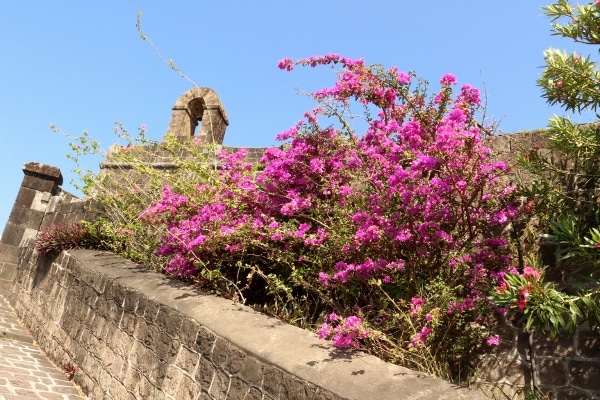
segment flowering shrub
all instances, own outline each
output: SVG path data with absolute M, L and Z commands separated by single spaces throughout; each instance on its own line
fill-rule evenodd
M 114 131 L 119 143 L 115 143 L 106 151 L 85 131 L 82 136 L 72 138 L 70 145 L 72 152 L 66 156 L 75 162 L 78 168 L 73 170 L 79 175 L 81 184 L 75 186 L 90 200 L 87 204 L 95 216 L 100 214 L 100 218 L 85 224 L 84 228 L 102 235 L 102 247 L 153 269 L 162 270 L 166 261 L 160 256 L 155 254 L 155 248 L 159 245 L 161 237 L 166 231 L 166 227 L 151 226 L 140 221 L 138 217 L 149 205 L 161 198 L 165 182 L 169 182 L 175 190 L 185 192 L 201 181 L 209 184 L 216 171 L 213 165 L 214 149 L 209 145 L 203 145 L 195 138 L 185 142 L 169 134 L 161 143 L 146 138 L 147 127 L 144 123 L 139 127 L 137 135 L 130 135 L 122 124 L 116 121 Z M 79 158 L 93 156 L 103 159 L 104 169 L 99 173 L 79 168 Z M 52 125 L 53 130 L 69 138 L 72 137 Z M 153 163 L 168 166 L 165 168 L 156 168 Z
M 523 282 L 525 270 L 518 274 L 507 275 L 505 283 L 510 290 L 493 295 L 503 304 L 515 304 L 518 289 L 522 292 L 516 305 L 524 314 L 527 330 L 534 326 L 556 335 L 562 328 L 572 333 L 578 325 L 586 321 L 592 326 L 600 326 L 600 259 L 598 251 L 600 247 L 600 213 L 598 208 L 600 183 L 600 130 L 597 123 L 578 125 L 566 117 L 552 116 L 544 133 L 547 139 L 546 148 L 524 149 L 520 156 L 520 164 L 530 175 L 520 184 L 519 191 L 527 200 L 525 207 L 529 241 L 535 244 L 541 238 L 547 243 L 557 245 L 558 265 L 548 265 L 546 276 L 536 277 L 530 291 Z M 550 48 L 544 54 L 546 68 L 537 83 L 542 88 L 542 95 L 550 105 L 560 105 L 567 111 L 597 110 L 600 100 L 597 90 L 600 80 L 596 63 L 587 57 Z M 600 23 L 599 5 L 597 1 L 575 6 L 566 0 L 560 0 L 542 9 L 552 21 L 554 34 L 571 39 L 578 43 L 599 44 L 598 27 Z M 537 249 L 532 245 L 534 256 Z
M 102 238 L 99 232 L 89 228 L 88 224 L 82 223 L 76 223 L 74 224 L 62 224 L 54 225 L 40 232 L 36 238 L 35 243 L 35 248 L 40 254 L 47 255 L 52 255 L 60 253 L 61 251 L 80 247 L 87 247 L 102 248 Z
M 454 94 L 457 79 L 449 74 L 441 78 L 439 92 L 429 98 L 426 82 L 418 80 L 415 75 L 334 55 L 298 60 L 283 59 L 278 67 L 290 71 L 299 65 L 341 65 L 335 85 L 312 94 L 320 106 L 306 113 L 304 120 L 276 137 L 283 145 L 267 149 L 257 169 L 244 161 L 245 151 L 221 155 L 221 175 L 211 184 L 200 183 L 183 191 L 165 186 L 162 197 L 140 215 L 140 220 L 167 232 L 157 253 L 168 258 L 167 272 L 217 287 L 224 292 L 305 326 L 321 325 L 319 334 L 339 347 L 363 348 L 389 360 L 447 377 L 462 368 L 472 350 L 488 341 L 494 318 L 488 294 L 495 286 L 497 277 L 510 266 L 508 241 L 498 234 L 518 212 L 511 200 L 515 188 L 502 182 L 508 166 L 490 159 L 491 151 L 482 141 L 476 117 L 481 104 L 478 89 L 465 84 Z M 367 129 L 359 134 L 351 128 L 349 109 L 362 106 Z
M 522 313 L 526 322 L 525 327 L 527 331 L 535 327 L 544 332 L 549 332 L 554 338 L 561 332 L 573 333 L 584 316 L 584 310 L 598 308 L 594 293 L 588 293 L 577 296 L 570 295 L 560 290 L 555 282 L 545 281 L 543 272 L 530 266 L 526 266 L 521 273 L 513 269 L 501 277 L 500 282 L 493 293 L 493 297 L 496 303 L 501 307 L 500 311 L 504 313 L 507 308 Z

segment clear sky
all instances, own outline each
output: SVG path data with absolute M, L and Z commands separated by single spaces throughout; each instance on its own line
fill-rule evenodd
M 50 130 L 50 123 L 75 136 L 86 130 L 107 148 L 117 140 L 112 130 L 115 119 L 121 121 L 132 133 L 140 124 L 147 124 L 149 137 L 158 140 L 165 134 L 174 102 L 193 85 L 170 70 L 157 56 L 151 45 L 141 40 L 136 30 L 136 14 L 141 9 L 143 31 L 180 69 L 200 86 L 210 87 L 218 93 L 231 119 L 225 138 L 225 145 L 257 147 L 275 144 L 274 136 L 297 122 L 314 104 L 295 90 L 309 91 L 333 84 L 334 76 L 330 68 L 283 71 L 276 69 L 277 61 L 285 57 L 297 58 L 332 53 L 414 72 L 434 85 L 444 73 L 455 73 L 460 83 L 469 83 L 487 92 L 487 116 L 500 121 L 500 130 L 510 132 L 544 127 L 549 116 L 562 111 L 547 107 L 535 83 L 543 68 L 543 51 L 549 47 L 575 49 L 571 43 L 550 35 L 550 24 L 540 9 L 551 1 L 529 0 L 507 0 L 500 2 L 473 0 L 440 1 L 392 0 L 369 2 L 353 0 L 313 0 L 297 1 L 275 0 L 204 0 L 168 2 L 163 0 L 47 1 L 0 1 L 0 169 L 3 175 L 0 196 L 0 231 L 4 227 L 22 179 L 21 165 L 33 161 L 60 167 L 65 179 L 64 189 L 75 192 L 69 181 L 74 178 L 72 162 L 66 158 L 68 140 Z M 88 168 L 97 169 L 98 160 L 89 160 Z M 596 55 L 595 49 L 585 48 L 583 53 Z

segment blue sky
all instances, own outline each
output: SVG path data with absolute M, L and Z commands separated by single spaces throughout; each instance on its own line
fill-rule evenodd
M 549 47 L 576 49 L 571 43 L 550 35 L 550 21 L 542 15 L 541 7 L 551 2 L 510 0 L 499 2 L 457 0 L 453 2 L 389 0 L 370 3 L 354 0 L 287 1 L 283 0 L 187 1 L 30 1 L 1 1 L 0 7 L 0 117 L 2 189 L 0 193 L 0 229 L 4 227 L 22 179 L 22 165 L 33 160 L 61 168 L 66 190 L 75 192 L 69 181 L 74 178 L 72 162 L 66 158 L 68 140 L 50 130 L 50 123 L 75 136 L 86 130 L 106 148 L 117 140 L 112 130 L 114 121 L 121 121 L 132 133 L 140 124 L 147 124 L 149 137 L 159 140 L 165 133 L 174 102 L 193 85 L 170 70 L 148 43 L 140 39 L 135 27 L 137 11 L 141 9 L 143 30 L 165 55 L 200 86 L 210 87 L 218 93 L 231 119 L 225 138 L 225 145 L 254 147 L 275 144 L 274 135 L 292 126 L 313 103 L 295 90 L 311 91 L 332 84 L 335 78 L 330 68 L 297 70 L 291 73 L 276 69 L 277 61 L 285 57 L 296 58 L 333 53 L 414 72 L 434 85 L 444 73 L 455 73 L 460 83 L 470 83 L 487 93 L 487 116 L 499 121 L 503 133 L 544 127 L 549 116 L 562 110 L 548 108 L 534 83 L 543 69 L 543 51 Z M 87 168 L 97 169 L 98 160 L 89 160 Z M 595 49 L 584 48 L 582 52 L 595 54 Z

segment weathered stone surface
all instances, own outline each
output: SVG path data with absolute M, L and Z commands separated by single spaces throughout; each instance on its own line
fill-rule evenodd
M 213 379 L 216 373 L 216 369 L 212 363 L 206 358 L 201 358 L 199 365 L 196 372 L 195 379 L 200 385 L 203 390 L 208 392 L 213 381 Z
M 539 381 L 539 385 L 553 387 L 558 387 L 566 385 L 568 380 L 566 368 L 561 360 L 555 359 L 539 359 L 537 362 Z
M 29 162 L 22 167 L 24 174 L 33 176 L 37 176 L 45 178 L 49 180 L 55 181 L 58 185 L 62 185 L 63 181 L 61 172 L 59 168 L 50 165 L 34 162 Z
M 573 360 L 569 362 L 570 381 L 571 385 L 581 389 L 582 388 L 600 393 L 600 361 L 593 361 Z
M 180 346 L 176 361 L 176 365 L 181 369 L 193 376 L 195 373 L 200 357 L 198 353 L 194 352 L 183 346 Z
M 199 394 L 201 390 L 199 384 L 186 375 L 184 375 L 180 384 L 179 389 L 175 396 L 176 399 L 196 399 Z
M 578 341 L 577 354 L 581 357 L 596 358 L 600 358 L 600 333 L 589 330 L 582 330 L 579 334 Z
M 38 190 L 42 192 L 46 192 L 51 193 L 55 191 L 58 187 L 56 182 L 52 180 L 45 179 L 45 178 L 32 175 L 25 175 L 22 182 L 22 187 L 32 189 Z
M 573 340 L 564 335 L 560 335 L 554 340 L 548 335 L 543 335 L 538 333 L 534 333 L 534 348 L 535 354 L 540 356 L 563 357 L 572 357 L 576 356 L 575 350 L 573 344 Z

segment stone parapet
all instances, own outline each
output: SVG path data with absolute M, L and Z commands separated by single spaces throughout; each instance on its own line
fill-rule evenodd
M 42 225 L 46 215 L 53 212 L 54 206 L 59 203 L 64 203 L 67 198 L 72 199 L 75 197 L 60 189 L 63 179 L 60 169 L 52 166 L 34 162 L 23 165 L 24 176 L 19 191 L 0 240 L 0 279 L 7 280 L 13 280 L 16 274 L 18 247 L 30 239 L 35 238 Z
M 439 379 L 385 362 L 363 353 L 337 350 L 313 334 L 257 312 L 248 307 L 199 292 L 180 282 L 168 279 L 110 253 L 82 250 L 64 252 L 54 259 L 41 258 L 30 248 L 23 248 L 18 276 L 13 287 L 17 313 L 51 359 L 60 366 L 71 362 L 76 368 L 74 379 L 92 399 L 190 399 L 265 400 L 420 399 L 484 399 L 478 391 L 458 387 Z

